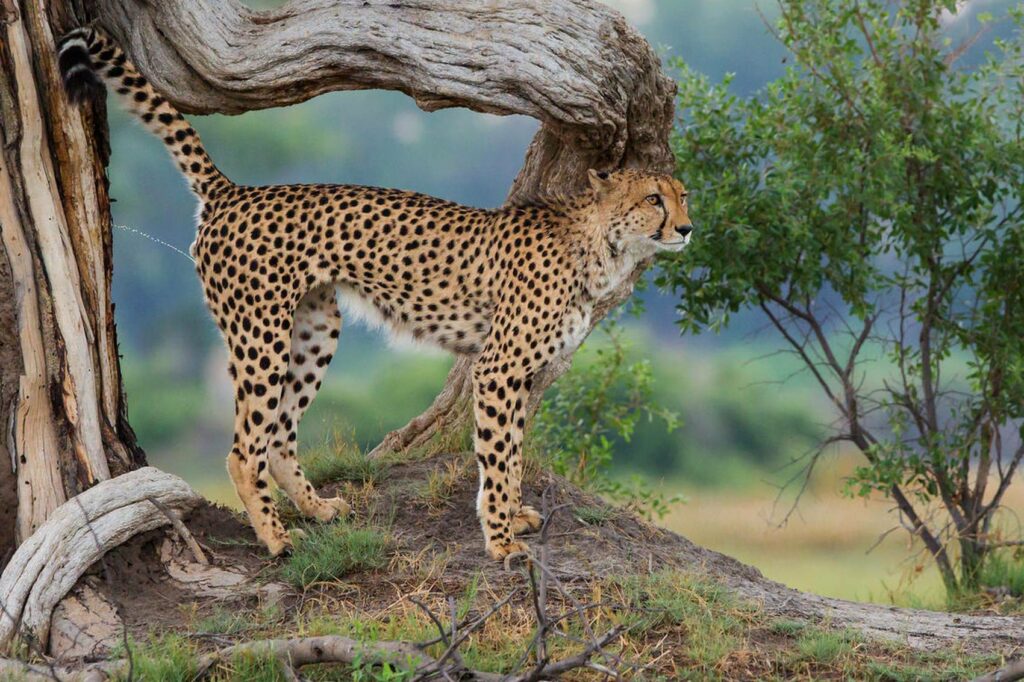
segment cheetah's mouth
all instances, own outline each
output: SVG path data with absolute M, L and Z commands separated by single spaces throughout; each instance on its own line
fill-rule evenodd
M 690 241 L 690 235 L 686 236 L 674 241 L 655 240 L 657 245 L 663 250 L 670 251 L 681 251 Z

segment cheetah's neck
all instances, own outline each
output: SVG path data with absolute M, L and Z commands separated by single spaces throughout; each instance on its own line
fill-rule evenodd
M 574 238 L 584 245 L 583 255 L 584 269 L 584 287 L 586 296 L 592 300 L 602 299 L 625 282 L 640 262 L 654 255 L 656 248 L 646 240 L 637 240 L 624 244 L 613 244 L 610 240 L 610 231 L 600 218 L 584 209 L 577 213 L 578 217 L 573 226 Z

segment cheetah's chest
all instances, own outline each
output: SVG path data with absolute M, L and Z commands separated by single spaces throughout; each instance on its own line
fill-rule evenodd
M 591 305 L 579 305 L 566 310 L 565 321 L 563 325 L 562 343 L 563 353 L 572 354 L 577 350 L 590 331 L 591 313 Z

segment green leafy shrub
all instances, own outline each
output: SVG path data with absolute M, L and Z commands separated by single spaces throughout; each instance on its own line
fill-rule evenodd
M 629 443 L 640 420 L 661 421 L 669 432 L 678 424 L 676 414 L 654 403 L 652 392 L 653 374 L 649 360 L 630 361 L 628 345 L 623 338 L 623 329 L 611 320 L 600 326 L 607 343 L 594 347 L 589 344 L 570 372 L 562 376 L 542 402 L 533 426 L 533 438 L 553 469 L 579 485 L 628 504 L 649 515 L 664 515 L 674 498 L 667 498 L 636 478 L 629 484 L 609 476 L 616 440 Z
M 1006 490 L 1024 456 L 1024 342 L 1024 140 L 1022 136 L 1024 48 L 1021 32 L 1024 5 L 1009 11 L 1018 33 L 975 68 L 958 62 L 968 47 L 951 43 L 942 16 L 957 9 L 951 0 L 913 0 L 895 5 L 881 0 L 782 0 L 777 31 L 790 57 L 788 73 L 751 97 L 740 97 L 679 64 L 681 120 L 674 140 L 679 175 L 691 190 L 691 213 L 700 228 L 686 253 L 663 259 L 659 283 L 678 292 L 681 327 L 687 331 L 722 328 L 738 310 L 759 310 L 815 381 L 839 428 L 829 442 L 849 442 L 865 456 L 848 489 L 859 496 L 880 492 L 893 500 L 905 524 L 933 557 L 949 594 L 976 590 L 989 546 L 986 540 Z M 927 513 L 937 504 L 945 519 Z

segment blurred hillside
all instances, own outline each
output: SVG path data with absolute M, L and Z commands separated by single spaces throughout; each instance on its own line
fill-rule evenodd
M 112 105 L 110 115 L 112 153 L 110 173 L 115 226 L 115 253 L 114 296 L 132 424 L 152 463 L 181 474 L 216 499 L 232 501 L 223 461 L 230 444 L 231 403 L 221 342 L 204 305 L 192 264 L 185 253 L 194 236 L 195 202 L 159 142 Z M 724 335 L 679 338 L 673 299 L 649 286 L 642 294 L 644 314 L 629 322 L 636 354 L 653 360 L 657 400 L 680 414 L 684 425 L 669 435 L 656 425 L 642 425 L 630 444 L 619 444 L 615 467 L 622 475 L 640 474 L 675 492 L 765 500 L 766 481 L 776 482 L 791 474 L 780 467 L 809 451 L 827 430 L 832 415 L 790 357 L 770 355 L 778 344 L 755 317 L 739 317 Z M 329 182 L 392 186 L 425 192 L 472 205 L 495 206 L 502 202 L 536 127 L 534 120 L 449 110 L 426 114 L 401 94 L 368 91 L 327 94 L 300 105 L 237 116 L 190 117 L 218 166 L 234 181 L 249 184 Z M 443 355 L 414 355 L 387 349 L 378 336 L 358 327 L 346 327 L 325 385 L 301 427 L 301 447 L 317 445 L 338 431 L 367 447 L 423 409 L 438 390 L 451 360 Z M 784 50 L 768 30 L 775 12 L 773 3 L 744 0 L 617 0 L 611 3 L 645 34 L 666 61 L 676 56 L 716 80 L 734 72 L 733 90 L 749 95 L 784 71 Z M 966 36 L 977 25 L 977 13 L 1008 5 L 1007 0 L 978 0 L 948 20 L 951 38 Z M 1001 30 L 997 25 L 974 50 L 973 60 Z M 858 552 L 868 549 L 861 535 L 854 537 Z M 698 197 L 693 218 L 700 230 Z M 772 575 L 784 580 L 784 567 Z

